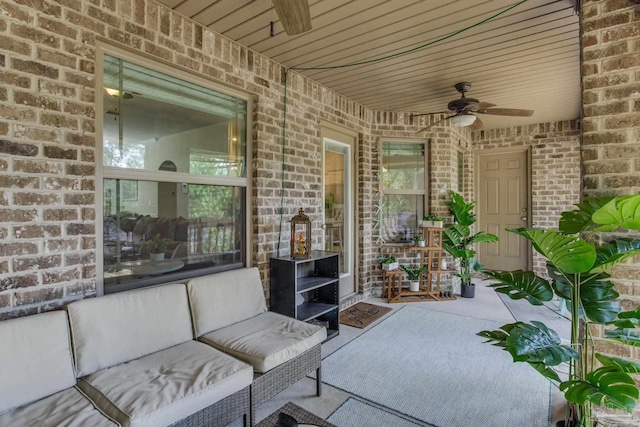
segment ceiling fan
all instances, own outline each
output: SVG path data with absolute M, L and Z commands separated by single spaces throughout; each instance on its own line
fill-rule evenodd
M 296 35 L 311 30 L 311 21 L 308 0 L 272 0 L 274 6 L 281 22 L 285 30 L 288 35 Z
M 461 82 L 454 85 L 455 89 L 461 94 L 461 98 L 449 102 L 447 106 L 448 111 L 419 114 L 413 114 L 412 117 L 441 114 L 448 114 L 450 115 L 418 131 L 417 133 L 422 132 L 441 123 L 446 120 L 451 119 L 454 126 L 467 126 L 472 130 L 479 130 L 483 128 L 482 121 L 475 114 L 482 114 L 508 116 L 515 117 L 528 117 L 533 114 L 533 110 L 505 108 L 492 108 L 497 105 L 485 102 L 481 102 L 477 99 L 473 98 L 468 98 L 464 95 L 472 85 L 468 82 Z

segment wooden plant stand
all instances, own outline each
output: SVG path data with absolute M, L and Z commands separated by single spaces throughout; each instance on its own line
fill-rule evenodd
M 442 228 L 421 227 L 422 234 L 427 243 L 425 247 L 409 246 L 409 250 L 420 253 L 420 265 L 428 267 L 421 277 L 419 290 L 414 292 L 409 290 L 407 286 L 403 287 L 402 282 L 404 271 L 399 269 L 398 270 L 382 271 L 382 296 L 387 298 L 388 303 L 397 303 L 416 302 L 456 300 L 454 296 L 448 297 L 441 296 L 441 275 L 452 273 L 450 270 L 441 270 L 442 248 Z

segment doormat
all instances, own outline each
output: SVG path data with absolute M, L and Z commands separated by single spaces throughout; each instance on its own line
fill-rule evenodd
M 365 328 L 392 310 L 391 308 L 381 306 L 362 302 L 360 302 L 340 312 L 340 323 L 357 328 Z

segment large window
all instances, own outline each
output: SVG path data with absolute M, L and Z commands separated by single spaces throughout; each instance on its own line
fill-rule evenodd
M 179 280 L 211 272 L 242 267 L 246 265 L 246 189 L 247 185 L 246 128 L 247 101 L 215 90 L 203 84 L 196 84 L 111 55 L 105 55 L 103 71 L 103 138 L 102 153 L 103 175 L 102 189 L 103 195 L 103 261 L 102 265 L 104 292 L 109 293 L 154 284 Z
M 383 141 L 382 146 L 382 188 L 383 198 L 381 230 L 386 242 L 405 243 L 411 241 L 424 214 L 427 184 L 426 179 L 426 142 Z

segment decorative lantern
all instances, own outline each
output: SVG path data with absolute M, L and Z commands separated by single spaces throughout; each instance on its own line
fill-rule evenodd
M 311 222 L 308 216 L 304 212 L 303 208 L 300 208 L 298 214 L 293 217 L 290 222 L 291 224 L 291 237 L 290 250 L 291 258 L 303 258 L 307 259 L 311 257 Z

